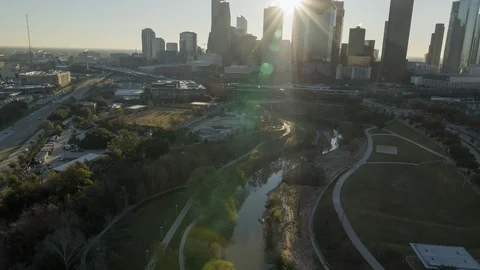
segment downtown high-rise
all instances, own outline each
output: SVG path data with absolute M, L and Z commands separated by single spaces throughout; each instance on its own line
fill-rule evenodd
M 351 28 L 349 33 L 348 52 L 348 56 L 363 56 L 365 52 L 365 43 L 366 29 L 362 28 L 359 26 L 355 27 L 357 28 Z
M 280 47 L 283 35 L 283 22 L 284 16 L 282 7 L 276 6 L 272 6 L 264 9 L 263 33 L 262 42 L 261 40 L 262 48 L 262 62 L 266 64 L 271 65 L 274 71 L 276 70 L 278 59 L 280 58 L 279 55 Z
M 443 42 L 445 28 L 445 24 L 438 23 L 435 27 L 435 31 L 431 36 L 431 41 L 430 43 L 428 52 L 426 56 L 426 64 L 436 66 L 438 67 L 440 64 L 440 59 Z
M 292 59 L 293 67 L 298 70 L 301 65 L 304 73 L 314 73 L 318 75 L 327 76 L 331 76 L 331 64 L 333 40 L 336 12 L 336 8 L 331 0 L 305 0 L 294 10 L 292 32 Z
M 156 52 L 154 52 L 153 45 L 153 41 L 155 37 L 155 33 L 152 29 L 148 28 L 142 30 L 142 55 L 148 59 L 152 59 L 156 56 Z
M 180 52 L 185 55 L 191 57 L 195 58 L 197 54 L 197 34 L 193 32 L 181 32 L 179 36 Z
M 453 2 L 450 16 L 442 68 L 442 73 L 462 74 L 467 72 L 470 64 L 474 64 L 479 62 L 479 52 L 480 22 L 479 18 L 480 0 L 461 0 Z
M 391 0 L 388 20 L 386 24 L 384 36 L 384 45 L 382 53 L 382 61 L 380 73 L 380 79 L 389 82 L 401 82 L 405 76 L 407 68 L 407 54 L 410 32 L 413 9 L 414 0 Z
M 239 16 L 241 17 L 237 17 L 236 24 L 237 32 L 242 35 L 246 35 L 248 31 L 248 23 L 247 19 L 243 16 Z
M 230 6 L 228 2 L 224 1 L 216 0 L 212 0 L 212 22 L 211 31 L 209 35 L 207 49 L 208 53 L 214 53 L 222 56 L 224 64 L 228 64 L 231 60 L 231 55 L 228 55 L 231 50 L 232 33 L 231 22 Z
M 335 72 L 337 67 L 340 63 L 340 56 L 342 40 L 345 11 L 344 6 L 344 2 L 340 1 L 334 1 L 333 3 L 336 9 L 335 23 L 333 35 L 332 46 L 332 54 L 331 58 L 332 74 Z

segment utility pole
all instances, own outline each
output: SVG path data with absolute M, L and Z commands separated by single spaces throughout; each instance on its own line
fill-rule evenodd
M 28 14 L 25 15 L 26 19 L 27 31 L 28 37 L 29 53 L 30 67 L 34 66 L 32 64 L 32 56 L 31 45 L 30 32 L 29 27 Z

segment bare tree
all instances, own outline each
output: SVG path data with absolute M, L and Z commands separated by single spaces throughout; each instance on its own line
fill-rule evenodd
M 56 230 L 55 232 L 51 234 L 46 236 L 44 240 L 44 246 L 47 252 L 51 253 L 62 261 L 65 266 L 66 270 L 70 269 L 71 265 L 77 260 L 81 253 L 82 249 L 86 242 L 85 238 L 83 234 L 80 230 L 72 228 L 68 226 Z

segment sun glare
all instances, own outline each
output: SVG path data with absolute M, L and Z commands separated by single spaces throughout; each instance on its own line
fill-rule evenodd
M 278 1 L 281 8 L 286 12 L 293 12 L 293 9 L 299 6 L 301 0 L 280 0 Z

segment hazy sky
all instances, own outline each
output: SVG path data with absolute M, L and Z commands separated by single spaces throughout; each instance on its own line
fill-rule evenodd
M 168 42 L 178 42 L 178 33 L 184 31 L 193 31 L 198 33 L 198 45 L 203 47 L 207 41 L 210 28 L 210 0 L 83 0 L 79 1 L 67 0 L 0 0 L 0 46 L 28 46 L 26 30 L 25 13 L 29 16 L 32 47 L 99 48 L 141 49 L 141 28 L 152 28 L 158 37 L 164 38 Z M 445 23 L 447 28 L 452 0 L 415 0 L 408 56 L 421 57 L 427 52 L 431 34 L 434 30 L 435 23 Z M 367 39 L 376 39 L 377 48 L 380 48 L 383 38 L 384 23 L 387 19 L 390 0 L 345 0 L 346 11 L 343 35 L 343 42 L 348 42 L 348 29 L 360 24 L 367 29 Z M 271 4 L 273 0 L 230 0 L 232 25 L 236 25 L 236 15 L 244 15 L 248 21 L 249 32 L 260 38 L 262 33 L 263 8 Z M 284 39 L 291 39 L 291 13 L 287 13 L 285 20 Z

